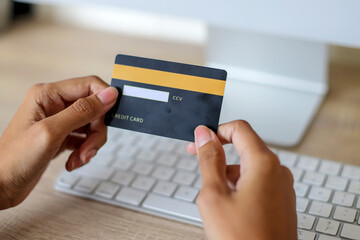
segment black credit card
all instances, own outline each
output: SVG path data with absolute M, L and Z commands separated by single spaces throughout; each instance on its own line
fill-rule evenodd
M 111 86 L 116 87 L 119 92 L 119 96 L 115 105 L 105 116 L 105 124 L 112 127 L 116 127 L 156 135 L 190 141 L 194 141 L 194 129 L 199 125 L 204 125 L 217 132 L 226 79 L 227 74 L 225 70 L 146 58 L 118 54 L 116 58 L 112 77 Z

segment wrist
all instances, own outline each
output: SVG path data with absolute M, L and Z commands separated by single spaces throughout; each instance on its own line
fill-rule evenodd
M 12 197 L 11 196 L 10 192 L 8 191 L 6 182 L 3 177 L 3 174 L 0 173 L 0 210 L 5 210 L 3 209 L 9 208 L 15 205 L 12 203 L 14 202 Z M 5 168 L 0 168 L 1 169 L 3 170 Z
M 4 161 L 5 156 L 6 158 L 6 154 L 2 151 L 0 151 L 0 155 L 3 159 L 2 158 L 2 163 L 0 159 L 0 210 L 2 210 L 16 206 L 13 192 L 11 188 L 11 184 L 12 180 L 11 181 L 11 176 L 8 164 Z

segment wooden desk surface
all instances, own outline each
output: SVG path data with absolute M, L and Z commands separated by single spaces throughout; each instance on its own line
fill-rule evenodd
M 0 134 L 4 130 L 28 90 L 34 83 L 54 81 L 77 76 L 95 74 L 110 82 L 114 58 L 117 53 L 131 54 L 199 64 L 203 62 L 203 47 L 122 36 L 31 21 L 18 22 L 11 30 L 0 34 Z M 201 228 L 164 219 L 56 192 L 53 188 L 54 179 L 63 170 L 67 156 L 64 154 L 52 162 L 36 188 L 20 206 L 0 212 L 0 239 L 162 239 L 205 239 L 204 233 Z M 342 66 L 330 66 L 330 92 L 302 142 L 298 146 L 288 149 L 293 151 L 338 161 L 360 165 L 360 69 L 349 68 Z

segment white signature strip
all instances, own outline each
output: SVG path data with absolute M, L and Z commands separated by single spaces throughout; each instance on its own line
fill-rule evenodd
M 168 102 L 169 96 L 169 92 L 162 91 L 144 88 L 131 86 L 128 85 L 124 85 L 123 90 L 123 94 L 124 96 L 128 96 L 146 99 L 164 102 Z

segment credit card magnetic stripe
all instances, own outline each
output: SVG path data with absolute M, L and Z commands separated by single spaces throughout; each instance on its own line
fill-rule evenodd
M 223 96 L 225 87 L 225 80 L 220 80 L 195 76 L 176 73 L 143 68 L 136 67 L 117 64 L 115 64 L 112 78 L 117 79 L 148 84 L 191 91 Z
M 176 73 L 190 75 L 212 79 L 225 80 L 227 75 L 226 71 L 224 70 L 200 66 L 175 62 L 171 62 L 162 60 L 139 57 L 127 55 L 118 54 L 115 60 L 115 64 L 151 69 L 156 70 Z

